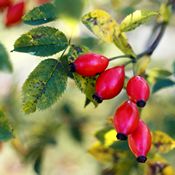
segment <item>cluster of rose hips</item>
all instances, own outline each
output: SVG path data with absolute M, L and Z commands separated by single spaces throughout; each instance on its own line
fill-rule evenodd
M 138 162 L 144 163 L 147 159 L 146 156 L 149 151 L 151 147 L 151 134 L 149 129 L 145 123 L 139 118 L 139 112 L 137 107 L 144 107 L 149 97 L 150 92 L 149 87 L 146 81 L 143 77 L 139 76 L 134 76 L 128 81 L 126 89 L 129 99 L 120 106 L 116 111 L 114 118 L 114 126 L 117 132 L 117 138 L 120 140 L 126 140 L 128 136 L 128 143 L 131 150 L 136 157 Z M 125 66 L 116 66 L 105 70 L 109 63 L 109 59 L 101 55 L 93 53 L 87 53 L 79 56 L 74 62 L 70 64 L 71 71 L 75 72 L 83 76 L 92 76 L 99 75 L 96 81 L 95 89 L 95 93 L 92 97 L 100 104 L 103 100 L 110 99 L 118 95 L 121 91 L 123 89 L 125 77 L 125 69 L 124 71 Z
M 25 4 L 25 0 L 20 0 L 16 1 L 12 0 L 0 0 L 0 11 L 3 12 L 3 11 L 5 12 L 4 17 L 4 23 L 6 27 L 11 27 L 9 26 L 15 25 L 21 22 L 22 18 L 23 14 L 24 15 L 26 3 Z M 37 0 L 37 3 L 40 5 L 46 3 L 51 1 L 49 0 Z

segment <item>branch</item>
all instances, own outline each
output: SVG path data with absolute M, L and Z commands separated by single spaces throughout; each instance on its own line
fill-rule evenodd
M 129 55 L 119 55 L 121 56 L 116 56 L 109 59 L 109 61 L 111 61 L 122 58 L 128 58 L 133 59 L 133 56 Z
M 144 55 L 148 55 L 148 56 L 152 55 L 155 50 L 160 42 L 165 32 L 167 25 L 166 23 L 161 23 L 160 30 L 157 36 L 151 45 L 143 52 L 137 55 L 137 59 L 138 59 L 144 56 Z
M 145 43 L 145 47 L 149 45 L 149 44 L 153 42 L 158 33 L 158 32 L 160 29 L 161 23 L 157 23 L 153 26 L 152 31 L 148 39 L 147 40 L 146 45 Z

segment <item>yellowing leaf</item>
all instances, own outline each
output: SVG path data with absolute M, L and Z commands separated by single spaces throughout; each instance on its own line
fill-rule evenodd
M 94 143 L 88 151 L 91 155 L 92 155 L 99 161 L 105 163 L 107 163 L 113 160 L 113 156 L 114 150 L 106 147 L 98 141 Z
M 165 133 L 161 131 L 156 131 L 151 134 L 153 134 L 153 138 L 152 143 L 156 148 L 159 152 L 164 153 L 166 153 L 170 151 L 175 148 L 175 143 L 174 139 L 170 137 L 170 136 Z
M 147 68 L 151 60 L 149 56 L 144 56 L 144 57 L 138 60 L 134 68 L 135 69 L 135 73 L 138 75 L 141 75 L 145 73 L 145 71 Z
M 86 96 L 94 105 L 96 108 L 98 105 L 98 103 L 92 98 L 94 97 L 92 97 L 95 92 L 95 85 L 97 77 L 98 76 L 92 77 L 85 77 L 80 75 L 76 73 L 73 74 L 75 82 L 77 86 Z
M 132 13 L 125 18 L 124 19 L 121 23 L 120 28 L 121 31 L 124 32 L 130 31 L 134 29 L 142 24 L 146 22 L 150 19 L 150 17 L 157 15 L 158 13 L 153 11 L 145 10 L 136 10 L 136 11 Z
M 175 169 L 168 163 L 166 159 L 164 159 L 161 155 L 157 154 L 155 154 L 152 159 L 148 159 L 146 163 L 148 165 L 144 168 L 146 168 L 145 175 L 149 175 L 153 174 L 158 175 L 175 175 Z
M 169 71 L 165 69 L 157 68 L 159 67 L 155 67 L 153 68 L 148 71 L 148 75 L 153 78 L 164 78 L 169 76 L 173 74 Z
M 99 141 L 103 144 L 105 143 L 105 134 L 113 129 L 113 127 L 109 126 L 107 126 L 99 130 L 95 133 L 95 136 L 98 140 Z
M 97 37 L 106 42 L 111 43 L 113 42 L 120 50 L 126 54 L 130 55 L 134 57 L 135 55 L 131 47 L 128 42 L 127 38 L 124 33 L 121 32 L 118 24 L 108 13 L 102 10 L 98 10 L 98 9 L 88 13 L 82 17 L 82 21 Z
M 104 138 L 105 142 L 104 140 L 104 144 L 107 148 L 108 147 L 114 143 L 117 139 L 116 138 L 116 134 L 117 134 L 115 130 L 113 129 L 111 129 L 111 130 L 106 133 L 105 132 Z
M 103 40 L 107 42 L 113 42 L 113 36 L 115 32 L 115 30 L 119 28 L 119 27 L 115 20 L 106 12 L 102 10 L 97 9 L 95 10 L 90 12 L 82 17 L 82 22 L 98 37 Z
M 175 169 L 171 166 L 169 165 L 165 167 L 162 172 L 162 175 L 175 175 Z
M 74 79 L 77 86 L 86 96 L 96 107 L 98 105 L 96 101 L 92 97 L 95 92 L 95 85 L 97 77 L 98 76 L 89 77 L 85 77 L 80 75 L 76 73 L 73 73 L 73 79 Z M 68 55 L 68 62 L 70 63 L 77 59 L 78 56 L 85 53 L 89 52 L 89 49 L 83 46 L 78 46 L 72 45 L 70 48 Z
M 163 3 L 162 4 L 159 11 L 160 15 L 159 14 L 158 21 L 161 22 L 169 22 L 172 12 L 171 11 L 171 6 L 167 6 L 167 4 Z
M 132 48 L 128 42 L 128 40 L 125 34 L 126 33 L 121 32 L 117 30 L 116 31 L 113 37 L 114 43 L 121 51 L 127 55 L 131 55 L 131 56 L 135 57 L 135 54 Z

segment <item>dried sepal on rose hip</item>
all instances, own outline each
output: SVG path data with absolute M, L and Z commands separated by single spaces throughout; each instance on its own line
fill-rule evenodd
M 147 154 L 149 151 L 151 147 L 152 141 L 151 133 L 150 130 L 146 124 L 141 120 L 139 120 L 138 126 L 136 130 L 131 134 L 128 137 L 128 141 L 129 147 L 132 152 L 136 157 L 138 162 L 143 163 L 147 160 Z
M 99 54 L 91 53 L 87 53 L 79 56 L 74 62 L 70 64 L 70 68 L 72 72 L 75 72 L 83 76 L 95 76 L 95 75 L 100 73 L 104 71 L 107 67 L 109 63 L 109 59 L 104 56 Z
M 137 128 L 139 121 L 139 113 L 136 104 L 130 100 L 129 100 L 125 102 L 116 110 L 116 112 L 114 118 L 114 126 L 117 132 L 117 138 L 120 140 L 126 140 L 128 135 L 135 131 L 136 127 Z
M 107 70 L 102 73 L 101 73 L 97 79 L 95 87 L 95 94 L 93 96 L 94 99 L 99 103 L 103 101 L 103 100 L 110 99 L 116 96 L 120 93 L 122 89 L 124 84 L 125 74 L 124 66 L 118 66 L 111 68 Z
M 19 2 L 15 4 L 10 5 L 7 9 L 6 15 L 5 18 L 5 25 L 8 27 L 18 23 L 21 22 L 22 18 L 23 14 L 24 16 L 25 7 L 25 3 L 26 2 L 22 1 L 20 2 Z
M 126 89 L 128 95 L 130 99 L 136 103 L 138 107 L 144 107 L 146 103 L 146 102 L 148 99 L 150 94 L 150 90 L 149 86 L 147 82 L 143 77 L 139 76 L 135 76 L 133 77 L 128 81 Z

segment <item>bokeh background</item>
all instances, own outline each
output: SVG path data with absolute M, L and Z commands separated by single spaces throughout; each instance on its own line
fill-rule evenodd
M 21 23 L 21 24 L 8 28 L 3 25 L 4 14 L 0 12 L 0 40 L 6 48 L 13 66 L 13 74 L 0 72 L 0 105 L 5 111 L 11 122 L 14 129 L 15 136 L 14 140 L 3 143 L 0 153 L 0 175 L 32 175 L 36 174 L 33 169 L 33 159 L 42 149 L 42 175 L 100 175 L 104 166 L 98 163 L 87 151 L 95 140 L 94 133 L 103 127 L 114 113 L 117 106 L 126 98 L 125 93 L 109 101 L 105 101 L 96 108 L 92 104 L 84 108 L 85 97 L 76 87 L 73 81 L 69 80 L 68 86 L 66 91 L 60 100 L 53 106 L 47 110 L 37 112 L 26 116 L 22 111 L 21 106 L 21 87 L 27 77 L 30 73 L 42 59 L 38 57 L 22 53 L 12 52 L 14 42 L 19 36 L 32 28 L 32 27 Z M 114 45 L 104 43 L 95 38 L 81 22 L 80 19 L 83 14 L 93 9 L 104 9 L 112 15 L 119 22 L 128 14 L 137 9 L 147 9 L 158 10 L 160 6 L 161 0 L 145 0 L 140 1 L 136 0 L 72 0 L 55 0 L 59 14 L 58 19 L 48 25 L 58 28 L 71 38 L 74 43 L 85 45 L 95 52 L 111 57 L 122 54 Z M 147 105 L 142 112 L 142 117 L 148 124 L 152 130 L 161 130 L 166 132 L 171 136 L 175 138 L 175 89 L 172 85 L 172 87 L 161 90 L 152 95 Z M 175 37 L 175 30 L 174 21 L 172 20 L 160 44 L 153 55 L 149 68 L 158 66 L 168 70 L 173 71 L 173 62 L 175 59 L 175 51 L 174 47 Z M 128 34 L 128 38 L 137 54 L 147 47 L 146 42 L 151 32 L 154 21 L 152 21 Z M 172 151 L 168 154 L 164 155 L 175 169 L 175 151 Z M 27 11 L 38 5 L 35 0 L 26 0 L 27 6 Z M 30 149 L 30 154 L 26 154 L 26 149 Z

